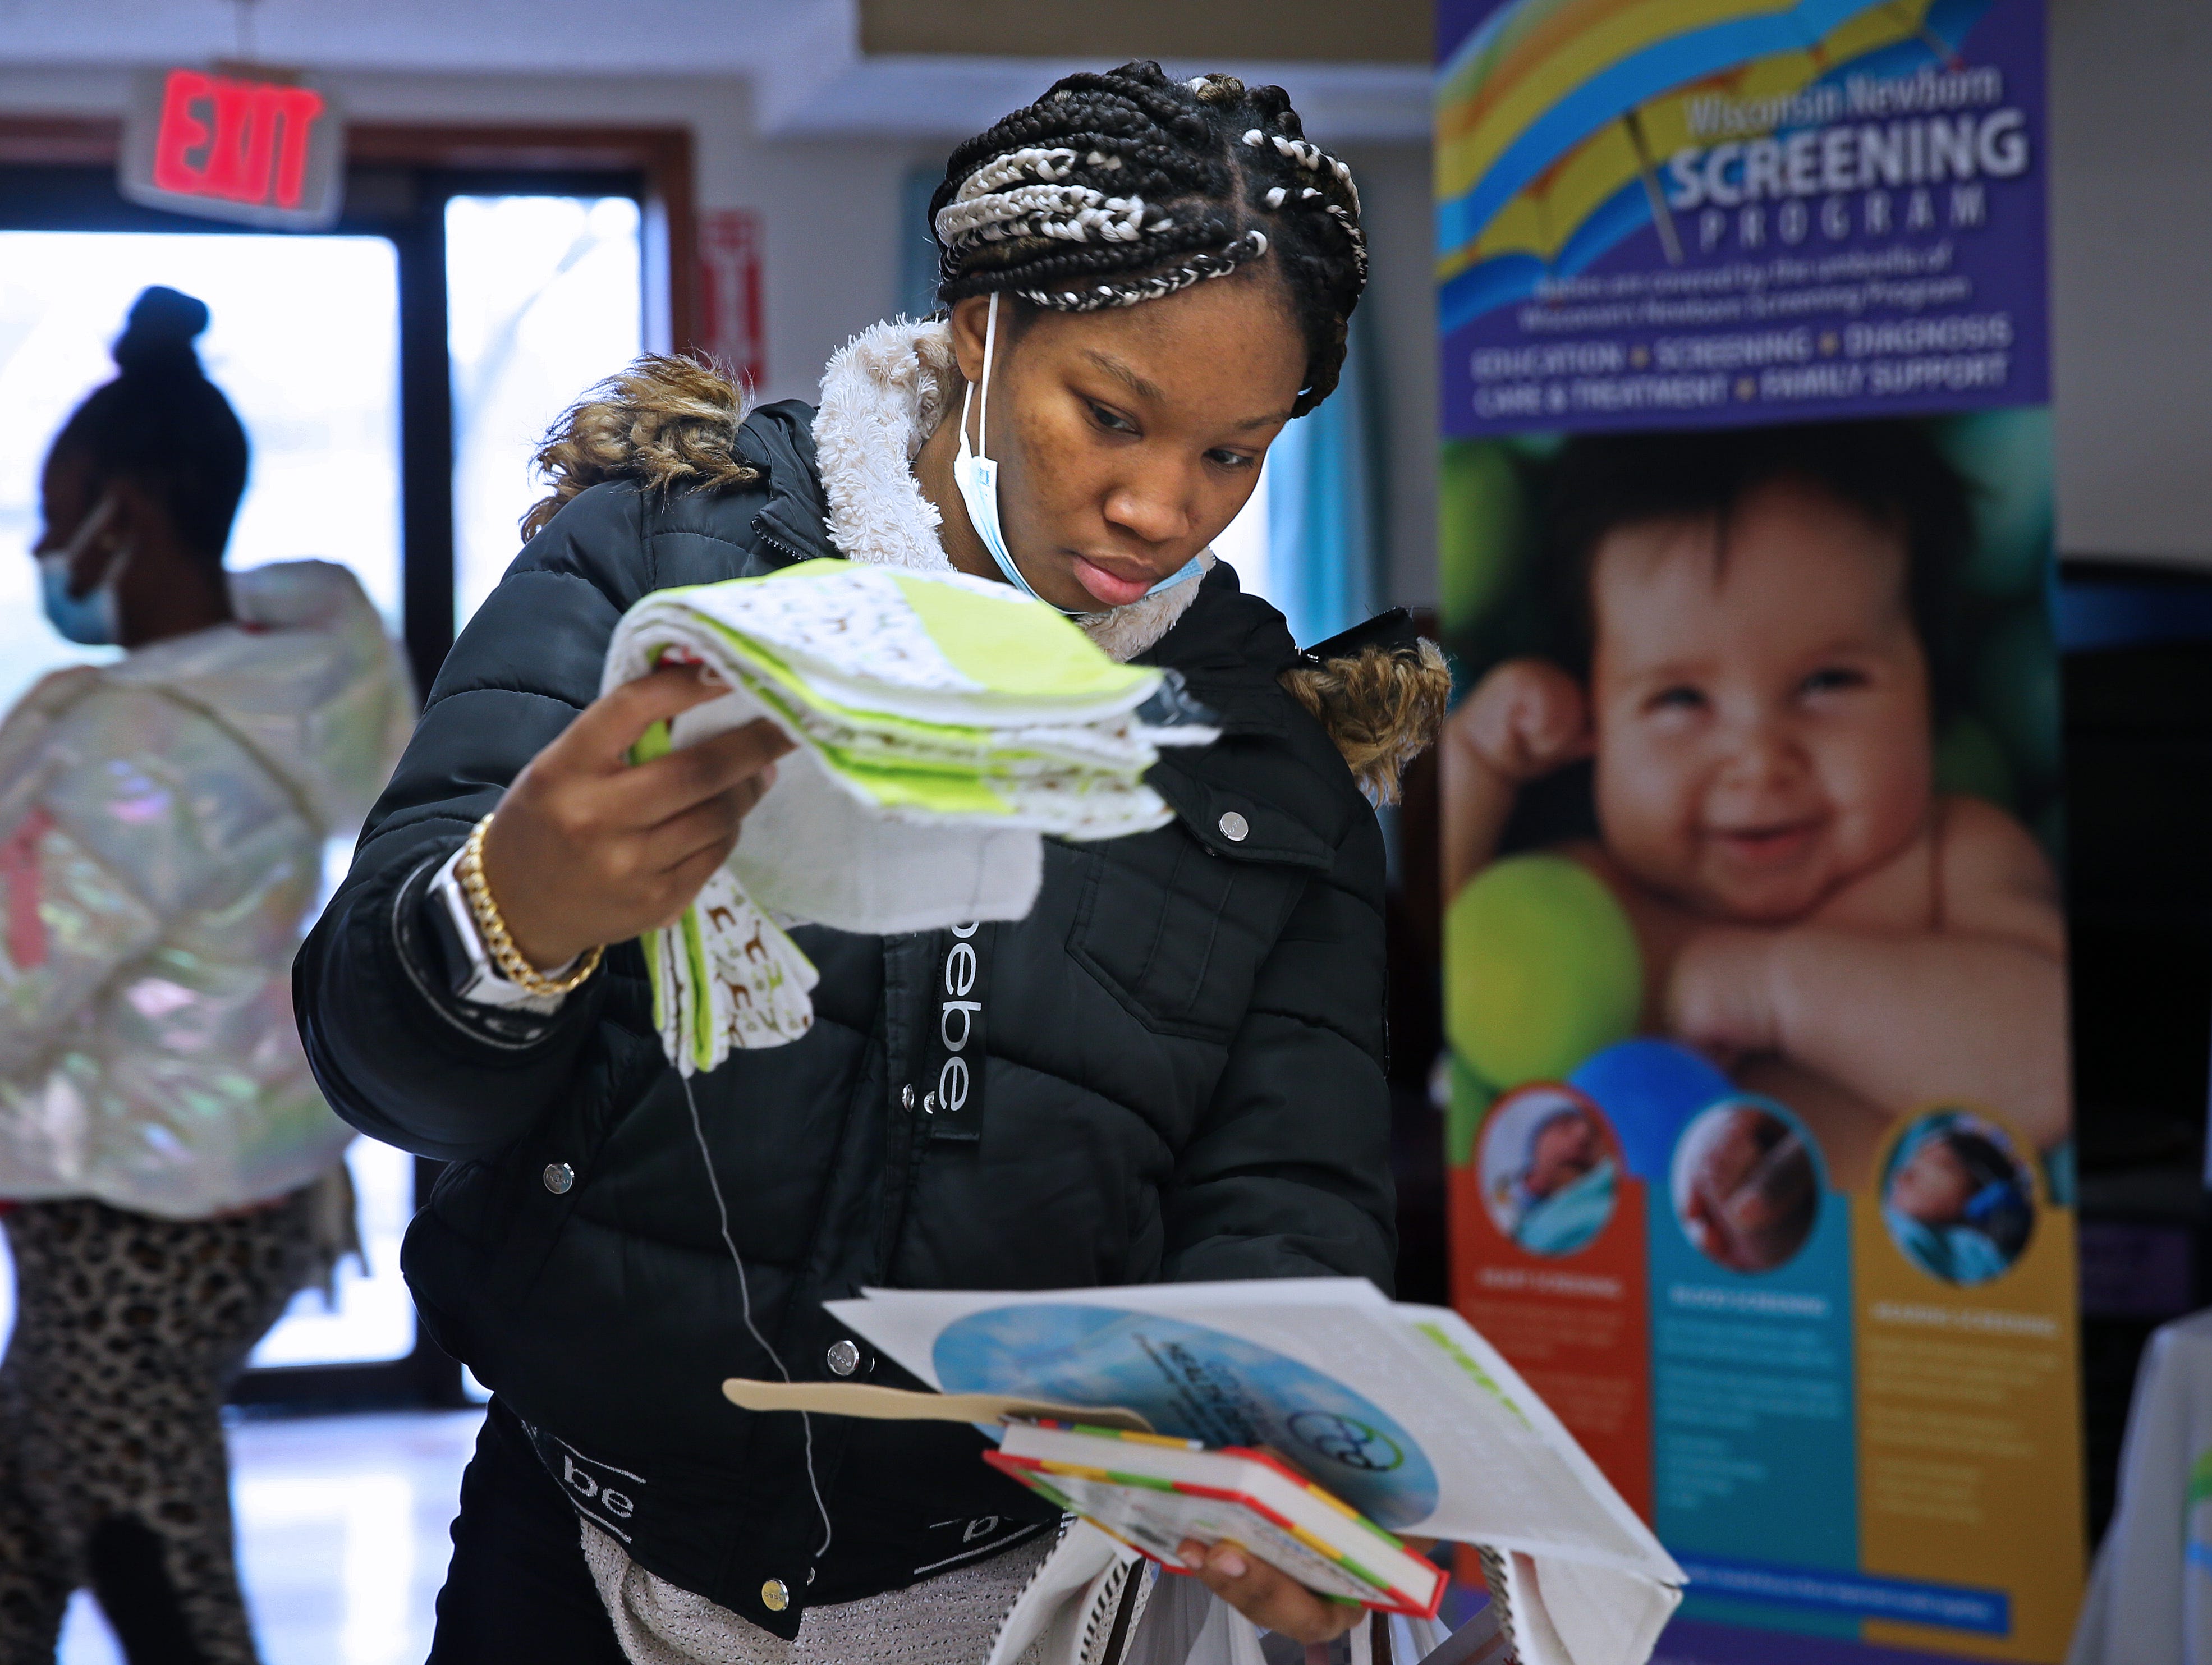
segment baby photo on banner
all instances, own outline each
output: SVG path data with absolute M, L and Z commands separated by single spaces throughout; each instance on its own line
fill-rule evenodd
M 1437 133 L 1443 623 L 1458 677 L 1444 750 L 1443 849 L 1453 1301 L 1531 1381 L 1692 1577 L 1658 1656 L 1679 1665 L 2063 1658 L 2083 1577 L 2057 655 L 2047 608 L 2052 547 L 2044 156 L 2044 21 L 2039 0 L 1440 0 Z

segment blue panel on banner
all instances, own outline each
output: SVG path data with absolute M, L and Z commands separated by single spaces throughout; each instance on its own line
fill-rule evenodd
M 1721 1556 L 1804 1569 L 1856 1571 L 1859 1554 L 1852 1369 L 1850 1221 L 1846 1200 L 1827 1189 L 1823 1164 L 1792 1115 L 1768 1101 L 1741 1094 L 1699 1112 L 1682 1129 L 1650 1212 L 1656 1528 L 1676 1553 Z

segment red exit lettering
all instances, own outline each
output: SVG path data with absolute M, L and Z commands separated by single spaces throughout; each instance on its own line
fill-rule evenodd
M 239 79 L 179 68 L 167 74 L 153 158 L 152 182 L 160 191 L 295 210 L 301 204 L 313 126 L 326 109 L 321 94 L 307 88 Z

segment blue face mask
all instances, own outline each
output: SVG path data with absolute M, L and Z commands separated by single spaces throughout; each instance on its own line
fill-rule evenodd
M 976 388 L 971 382 L 963 395 L 958 447 L 953 465 L 953 476 L 972 526 L 1007 581 L 1033 599 L 1043 601 L 1020 572 L 1008 550 L 1000 518 L 996 460 L 977 453 L 987 447 L 988 389 L 994 349 L 997 293 L 989 295 L 984 361 L 980 379 L 983 391 L 975 450 L 969 444 L 967 415 Z M 1194 556 L 1181 568 L 1151 588 L 1146 595 L 1157 594 L 1201 575 L 1200 558 Z M 1066 617 L 1081 617 L 1079 613 L 1054 606 Z
M 110 646 L 117 643 L 118 627 L 116 586 L 128 558 L 128 550 L 117 553 L 98 586 L 86 596 L 72 597 L 69 592 L 73 562 L 111 518 L 115 502 L 112 493 L 89 513 L 64 549 L 40 551 L 42 608 L 51 624 L 66 640 L 82 646 Z

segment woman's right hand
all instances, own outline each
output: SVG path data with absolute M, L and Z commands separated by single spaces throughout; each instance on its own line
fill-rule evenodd
M 629 750 L 653 725 L 727 691 L 690 667 L 668 667 L 617 689 L 593 702 L 532 759 L 507 790 L 485 833 L 483 877 L 519 951 L 541 971 L 559 968 L 589 948 L 630 939 L 678 918 L 736 843 L 743 818 L 775 781 L 775 760 L 793 748 L 782 732 L 764 718 L 641 764 L 628 763 Z

